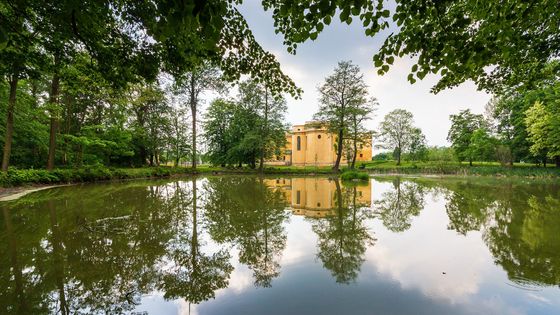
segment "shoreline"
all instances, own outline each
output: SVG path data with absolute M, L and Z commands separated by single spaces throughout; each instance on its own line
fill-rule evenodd
M 244 175 L 257 176 L 262 174 L 256 170 L 240 169 L 209 169 L 202 168 L 194 172 L 189 169 L 175 169 L 164 174 L 151 174 L 147 176 L 135 176 L 100 178 L 91 178 L 74 181 L 42 183 L 32 182 L 23 182 L 17 185 L 0 187 L 0 202 L 16 200 L 28 194 L 39 191 L 53 188 L 69 186 L 78 184 L 120 182 L 134 180 L 143 180 L 172 179 L 189 178 L 199 176 L 215 176 Z M 417 172 L 413 172 L 409 169 L 403 172 L 395 172 L 395 170 L 371 169 L 358 169 L 355 171 L 367 173 L 371 177 L 394 177 L 398 176 L 412 178 L 430 178 L 435 179 L 442 178 L 460 178 L 464 179 L 475 178 L 495 179 L 499 180 L 512 179 L 537 180 L 554 181 L 560 178 L 555 176 L 507 175 L 498 173 L 492 174 L 470 174 L 463 172 L 459 173 L 427 172 L 417 169 Z M 264 176 L 338 176 L 343 173 L 334 173 L 329 169 L 289 169 L 274 168 L 265 170 Z M 156 168 L 150 168 L 151 171 L 158 172 Z

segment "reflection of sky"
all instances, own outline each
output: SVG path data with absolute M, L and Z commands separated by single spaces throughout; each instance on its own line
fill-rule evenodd
M 558 314 L 560 310 L 560 296 L 558 288 L 519 288 L 513 285 L 501 267 L 494 264 L 493 259 L 479 232 L 471 232 L 464 236 L 447 229 L 449 222 L 445 210 L 445 199 L 428 194 L 424 210 L 412 220 L 411 229 L 401 233 L 389 232 L 377 218 L 367 223 L 377 240 L 374 246 L 367 250 L 361 272 L 356 282 L 348 285 L 337 284 L 329 271 L 323 268 L 321 261 L 317 259 L 317 238 L 311 229 L 312 219 L 292 215 L 286 225 L 287 241 L 281 260 L 280 276 L 272 281 L 272 288 L 258 288 L 253 285 L 252 272 L 237 261 L 237 249 L 232 250 L 232 263 L 235 268 L 230 277 L 230 287 L 216 292 L 216 298 L 190 307 L 190 314 L 385 314 Z M 143 303 L 138 310 L 147 310 L 151 314 L 189 314 L 189 305 L 183 301 L 164 302 L 159 293 L 143 299 Z M 373 182 L 373 199 L 377 200 L 385 190 L 392 189 L 392 183 Z

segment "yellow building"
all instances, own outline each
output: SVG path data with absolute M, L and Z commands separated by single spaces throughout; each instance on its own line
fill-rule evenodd
M 299 178 L 268 179 L 264 181 L 268 187 L 278 189 L 282 192 L 286 199 L 290 203 L 293 214 L 309 217 L 323 217 L 336 215 L 337 205 L 337 190 L 335 180 L 326 178 L 309 177 Z M 371 185 L 369 181 L 367 185 L 351 186 L 350 189 L 356 189 L 356 206 L 365 207 L 371 207 Z M 347 187 L 341 184 L 341 188 L 343 195 L 343 202 L 344 206 L 351 206 L 348 204 L 354 198 L 344 198 L 348 192 Z
M 306 122 L 305 124 L 293 126 L 292 131 L 286 135 L 286 145 L 284 155 L 278 157 L 277 161 L 269 161 L 269 164 L 279 164 L 299 166 L 330 166 L 335 164 L 337 155 L 336 152 L 337 136 L 327 130 L 325 126 L 315 122 Z M 365 143 L 361 145 L 357 152 L 356 161 L 370 161 L 372 157 L 372 146 L 371 135 L 365 136 Z M 345 152 L 344 151 L 341 161 L 341 165 L 348 163 Z

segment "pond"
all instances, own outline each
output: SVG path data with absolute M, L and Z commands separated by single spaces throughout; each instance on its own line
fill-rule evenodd
M 560 186 L 556 183 L 487 179 L 378 177 L 364 183 L 343 183 L 333 179 L 317 177 L 289 178 L 227 176 L 165 181 L 138 181 L 67 186 L 33 193 L 15 201 L 1 203 L 0 230 L 0 314 L 391 314 L 560 314 Z

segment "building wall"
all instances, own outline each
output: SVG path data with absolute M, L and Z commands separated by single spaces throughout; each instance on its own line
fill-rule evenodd
M 332 166 L 336 161 L 337 154 L 335 149 L 336 139 L 336 135 L 329 132 L 325 128 L 311 122 L 301 125 L 294 125 L 291 132 L 286 135 L 286 145 L 284 149 L 284 154 L 267 161 L 267 165 L 283 165 L 306 166 Z M 372 157 L 372 146 L 370 137 L 369 142 L 363 145 L 358 151 L 356 161 L 370 161 Z M 341 166 L 348 163 L 344 153 L 341 160 Z M 298 147 L 298 140 L 299 142 L 299 150 Z
M 290 146 L 291 144 L 291 165 L 298 166 L 324 166 L 333 165 L 336 161 L 337 154 L 335 149 L 336 135 L 329 132 L 323 127 L 317 127 L 307 122 L 305 125 L 297 125 L 293 126 Z M 363 145 L 363 147 L 358 151 L 356 161 L 370 161 L 372 157 L 372 148 L 370 139 L 369 143 Z M 347 163 L 344 153 L 341 160 L 342 165 Z M 300 142 L 300 150 L 297 146 L 299 136 Z

